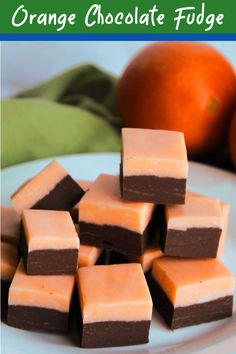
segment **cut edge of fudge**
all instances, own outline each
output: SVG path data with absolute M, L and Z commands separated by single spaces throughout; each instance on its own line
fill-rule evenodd
M 78 269 L 77 281 L 78 291 L 80 298 L 79 304 L 80 310 L 80 318 L 79 318 L 81 337 L 81 347 L 86 348 L 97 348 L 117 346 L 124 346 L 148 343 L 149 331 L 151 322 L 152 308 L 152 302 L 148 288 L 140 264 L 121 264 L 119 265 L 97 266 L 82 268 Z M 94 267 L 99 267 L 102 271 L 105 269 L 109 271 L 120 269 L 127 266 L 134 267 L 138 269 L 140 277 L 142 277 L 143 285 L 145 289 L 146 293 L 144 297 L 145 311 L 146 314 L 141 316 L 139 321 L 137 313 L 133 319 L 128 314 L 128 308 L 124 311 L 124 309 L 120 311 L 112 312 L 110 307 L 109 314 L 109 319 L 102 320 L 98 314 L 96 314 L 97 319 L 92 322 L 92 311 L 90 315 L 84 309 L 84 313 L 81 309 L 81 303 L 86 304 L 86 297 L 83 295 L 87 288 L 80 284 L 84 281 L 82 272 L 92 272 Z M 106 300 L 100 300 L 104 307 Z M 103 318 L 107 318 L 105 312 L 103 312 Z M 127 317 L 122 320 L 124 313 Z M 148 298 L 150 306 L 146 303 Z M 118 289 L 116 293 L 121 294 Z M 132 307 L 131 302 L 128 307 Z M 91 311 L 88 306 L 87 311 Z M 112 314 L 116 316 L 112 319 Z M 123 306 L 120 304 L 118 303 L 117 306 Z
M 163 281 L 169 282 L 169 287 L 164 289 L 162 284 L 156 278 L 155 269 L 160 259 L 154 261 L 152 273 L 149 279 L 149 287 L 152 295 L 153 303 L 157 310 L 163 317 L 168 326 L 172 329 L 176 329 L 223 319 L 232 316 L 233 304 L 234 280 L 232 273 L 228 271 L 221 261 L 217 259 L 211 260 L 213 263 L 209 263 L 207 259 L 198 260 L 201 262 L 207 261 L 207 267 L 213 267 L 214 270 L 214 262 L 220 262 L 221 265 L 224 269 L 227 280 L 225 283 L 227 287 L 227 291 L 210 296 L 210 294 L 201 297 L 199 294 L 199 299 L 191 302 L 188 297 L 188 302 L 185 306 L 182 299 L 179 304 L 173 303 L 176 301 L 173 294 L 170 296 L 167 292 L 172 290 L 177 292 L 175 296 L 177 296 L 178 286 L 173 278 L 168 274 L 168 270 L 164 269 L 165 275 L 159 277 L 162 283 Z M 217 281 L 221 279 L 216 278 L 216 282 L 211 285 L 211 279 L 206 280 L 210 282 L 209 286 L 211 290 L 217 289 Z M 190 260 L 184 260 L 187 266 L 186 270 L 191 268 Z M 176 272 L 179 272 L 178 261 L 181 262 L 181 259 L 176 258 Z M 201 287 L 204 282 L 204 280 L 198 280 L 198 286 Z M 167 262 L 171 257 L 163 257 L 162 261 Z M 194 289 L 195 294 L 197 292 L 196 288 L 197 284 Z M 175 262 L 174 257 L 171 261 Z M 190 283 L 189 286 L 194 285 Z M 196 264 L 198 268 L 198 263 L 196 263 Z
M 184 204 L 188 169 L 187 153 L 183 133 L 170 131 L 146 129 L 122 128 L 122 147 L 120 171 L 120 180 L 122 197 L 124 200 L 135 201 L 153 202 L 160 204 Z
M 7 324 L 13 327 L 29 330 L 44 330 L 56 332 L 64 332 L 68 330 L 69 313 L 50 309 L 42 308 L 35 306 L 12 305 L 8 305 Z M 37 318 L 37 322 L 33 321 Z
M 149 224 L 143 233 L 143 234 L 136 233 L 116 226 L 104 225 L 103 226 L 99 225 L 80 222 L 79 225 L 79 230 L 80 240 L 81 244 L 86 245 L 94 246 L 98 248 L 103 248 L 109 250 L 113 250 L 125 254 L 142 255 L 146 248 L 149 237 Z
M 152 203 L 123 202 L 120 196 L 119 181 L 119 176 L 101 174 L 95 181 L 90 189 L 81 200 L 79 204 L 79 236 L 82 244 L 108 249 L 127 254 L 141 255 L 145 250 L 148 239 L 155 233 L 154 220 L 153 216 L 155 211 L 155 205 Z M 109 212 L 112 217 L 109 219 Z
M 25 230 L 29 232 L 26 219 L 25 218 L 25 214 L 36 214 L 42 213 L 46 214 L 51 213 L 56 214 L 58 217 L 63 214 L 70 216 L 68 211 L 34 210 L 29 209 L 23 211 L 22 215 L 22 219 L 20 237 L 20 248 L 24 264 L 27 274 L 32 275 L 58 275 L 75 274 L 77 269 L 79 242 L 78 234 L 71 218 L 67 218 L 67 222 L 71 221 L 70 230 L 73 237 L 73 247 L 68 248 L 66 242 L 68 242 L 65 238 L 65 247 L 61 247 L 57 249 L 56 247 L 42 248 L 42 245 L 40 248 L 34 247 L 29 248 L 27 237 Z M 39 216 L 43 221 L 42 215 Z M 51 244 L 54 243 L 50 240 Z
M 223 226 L 223 218 L 219 200 L 217 199 L 208 197 L 191 191 L 187 191 L 186 196 L 186 205 L 167 205 L 165 206 L 161 235 L 161 247 L 164 255 L 168 256 L 206 258 L 216 258 Z
M 50 163 L 35 176 L 28 180 L 21 186 L 20 186 L 16 192 L 12 194 L 11 199 L 12 204 L 17 212 L 20 214 L 25 209 L 31 208 L 36 209 L 69 210 L 80 200 L 84 193 L 83 189 L 79 186 L 59 163 L 55 160 Z
M 14 278 L 18 276 L 19 272 L 27 276 L 27 280 L 32 278 L 32 276 L 28 276 L 26 274 L 22 259 L 18 266 L 18 267 L 9 290 L 9 295 L 7 319 L 7 324 L 14 327 L 29 330 L 44 330 L 58 332 L 64 332 L 68 330 L 69 313 L 70 309 L 75 281 L 75 276 L 70 275 L 52 276 L 41 276 L 33 277 L 35 282 L 36 280 L 41 284 L 38 290 L 34 289 L 33 294 L 30 299 L 21 295 L 20 297 L 16 286 L 14 282 Z M 61 280 L 61 288 L 66 287 L 63 281 L 63 278 L 68 280 L 67 288 L 68 292 L 68 302 L 63 298 L 67 295 L 63 294 L 61 296 L 64 302 L 60 310 L 59 308 L 58 299 L 53 301 L 50 297 L 55 296 L 53 292 L 46 289 L 47 283 L 53 279 L 60 282 Z M 43 302 L 41 305 L 39 300 L 35 301 L 37 296 L 44 291 Z M 22 288 L 24 285 L 21 278 L 20 291 L 22 295 Z M 48 300 L 49 304 L 48 307 L 43 307 Z M 24 294 L 27 294 L 27 288 L 24 288 Z M 29 286 L 28 291 L 32 290 Z M 54 308 L 55 304 L 58 308 Z
M 124 176 L 122 171 L 123 167 L 121 163 L 120 170 L 120 177 L 121 193 L 123 200 L 130 201 L 144 202 L 160 204 L 185 204 L 185 196 L 187 181 L 187 179 L 177 179 L 165 177 L 145 176 Z
M 146 321 L 115 321 L 99 322 L 88 324 L 86 324 L 81 328 L 82 334 L 81 348 L 99 348 L 108 347 L 123 346 L 138 345 L 145 344 L 149 342 L 148 335 L 151 323 L 151 321 Z

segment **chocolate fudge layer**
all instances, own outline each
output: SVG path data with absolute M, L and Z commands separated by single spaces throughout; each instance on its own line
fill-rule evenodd
M 20 245 L 22 255 L 27 273 L 33 275 L 44 275 L 67 274 L 72 274 L 76 273 L 77 267 L 79 243 L 79 238 L 69 212 L 65 211 L 37 210 L 29 209 L 22 212 L 22 223 Z
M 4 242 L 1 242 L 1 304 L 2 316 L 5 320 L 7 307 L 8 297 L 8 292 L 11 282 L 16 270 L 18 262 L 18 253 L 17 248 L 15 245 Z
M 161 248 L 165 255 L 171 256 L 207 258 L 215 258 L 217 255 L 217 251 L 223 226 L 223 218 L 220 203 L 218 199 L 210 198 L 193 192 L 187 191 L 186 196 L 186 203 L 183 205 L 165 205 L 165 220 L 161 234 Z
M 37 330 L 39 329 L 59 332 L 68 330 L 68 323 L 69 311 L 74 287 L 75 277 L 74 275 L 40 276 L 31 276 L 26 274 L 22 260 L 21 259 L 9 290 L 8 313 L 7 323 L 12 326 L 17 328 Z
M 85 194 L 89 189 L 93 182 L 92 181 L 84 180 L 80 180 L 76 179 L 75 181 L 77 182 L 81 189 L 82 188 L 84 192 Z M 78 213 L 79 203 L 80 202 L 76 203 L 70 211 L 71 216 L 74 222 L 74 223 L 78 223 Z
M 188 165 L 186 148 L 183 133 L 170 131 L 145 129 L 122 128 L 122 148 L 120 177 L 122 196 L 124 200 L 156 203 L 157 204 L 183 204 L 185 200 L 186 183 L 188 172 Z
M 93 348 L 119 346 L 133 345 L 147 343 L 152 313 L 152 302 L 148 287 L 140 264 L 122 264 L 118 265 L 96 266 L 81 268 L 78 271 L 78 288 L 81 312 L 81 346 L 85 348 Z
M 16 213 L 16 211 L 12 208 L 10 208 L 3 206 L 1 208 L 1 241 L 4 241 L 17 245 L 19 244 L 20 230 L 20 223 L 21 219 L 20 215 Z
M 69 210 L 80 200 L 84 193 L 83 189 L 78 185 L 60 164 L 56 161 L 52 161 L 49 165 L 45 167 L 42 171 L 22 185 L 11 197 L 11 202 L 18 213 L 21 214 L 24 209 L 31 209 L 64 210 Z
M 92 185 L 90 189 L 84 196 L 79 203 L 79 232 L 81 244 L 90 245 L 114 250 L 123 253 L 137 255 L 141 255 L 145 250 L 147 241 L 153 231 L 152 217 L 154 210 L 154 204 L 149 203 L 131 202 L 123 201 L 120 196 L 119 177 L 117 176 L 101 174 Z
M 152 280 L 150 287 L 154 305 L 159 313 L 163 316 L 166 322 L 171 329 L 179 328 L 217 320 L 232 316 L 234 284 L 234 276 L 224 265 L 219 259 L 191 259 L 168 257 L 161 257 L 153 261 Z
M 223 255 L 225 244 L 227 233 L 229 219 L 230 209 L 230 205 L 224 202 L 220 201 L 221 208 L 222 212 L 223 220 L 223 229 L 221 233 L 217 251 L 217 257 L 221 257 Z

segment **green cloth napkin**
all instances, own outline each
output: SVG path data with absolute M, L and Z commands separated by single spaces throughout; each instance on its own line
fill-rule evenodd
M 15 97 L 2 101 L 2 120 L 1 124 L 2 132 L 1 146 L 2 150 L 2 167 L 8 166 L 30 160 L 58 155 L 87 152 L 120 151 L 120 122 L 116 108 L 116 89 L 117 79 L 111 75 L 91 65 L 82 65 L 59 75 L 41 84 L 20 93 Z

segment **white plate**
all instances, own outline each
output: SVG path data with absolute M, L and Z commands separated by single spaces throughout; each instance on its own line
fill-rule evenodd
M 128 347 L 87 350 L 78 348 L 73 339 L 76 334 L 70 335 L 59 335 L 21 330 L 9 327 L 2 323 L 2 354 L 50 354 L 55 353 L 59 354 L 88 353 L 117 353 L 121 352 L 144 353 L 184 353 L 203 352 L 226 353 L 236 350 L 236 307 L 234 304 L 234 313 L 233 318 L 172 331 L 168 329 L 159 315 L 154 311 L 150 334 L 150 343 L 145 345 Z M 188 187 L 193 190 L 222 200 L 231 204 L 230 220 L 225 252 L 223 259 L 232 272 L 236 275 L 236 175 L 222 170 L 195 163 L 190 163 L 190 169 Z M 82 154 L 56 158 L 74 178 L 94 180 L 100 173 L 118 174 L 120 159 L 119 154 Z M 16 190 L 19 185 L 42 169 L 51 159 L 45 159 L 19 165 L 5 169 L 2 173 L 2 205 L 10 205 L 10 195 Z

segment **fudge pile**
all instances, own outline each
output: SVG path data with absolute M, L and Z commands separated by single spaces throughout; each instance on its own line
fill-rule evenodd
M 1 250 L 1 263 L 2 303 L 7 303 L 7 324 L 18 328 L 57 331 L 67 331 L 70 312 L 78 314 L 78 334 L 81 346 L 87 348 L 120 346 L 148 343 L 153 304 L 171 329 L 175 329 L 221 319 L 232 316 L 234 284 L 234 277 L 219 258 L 223 253 L 229 213 L 229 205 L 218 200 L 186 190 L 188 171 L 188 161 L 183 133 L 170 131 L 124 128 L 122 132 L 122 143 L 120 175 L 100 174 L 94 182 L 74 180 L 57 161 L 53 161 L 35 176 L 28 180 L 12 195 L 11 200 L 14 209 L 2 207 Z

